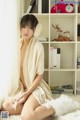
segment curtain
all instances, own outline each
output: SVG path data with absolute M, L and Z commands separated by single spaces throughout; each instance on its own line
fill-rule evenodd
M 19 79 L 19 26 L 20 10 L 20 0 L 0 0 L 0 97 L 2 97 L 6 96 L 12 91 L 16 88 L 18 87 Z

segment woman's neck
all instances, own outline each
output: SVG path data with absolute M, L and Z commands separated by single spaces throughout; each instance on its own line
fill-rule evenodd
M 27 46 L 29 44 L 30 40 L 30 39 L 27 40 L 23 39 L 23 44 Z

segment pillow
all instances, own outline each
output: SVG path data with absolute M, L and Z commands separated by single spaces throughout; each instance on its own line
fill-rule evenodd
M 42 104 L 48 108 L 52 107 L 55 111 L 55 115 L 57 116 L 66 114 L 73 111 L 80 109 L 80 102 L 74 100 L 70 97 L 66 95 L 61 95 L 59 98 L 50 100 L 50 101 L 45 102 L 47 103 Z

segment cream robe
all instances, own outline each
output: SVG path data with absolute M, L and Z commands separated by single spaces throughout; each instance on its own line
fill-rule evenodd
M 23 65 L 23 70 L 24 80 L 27 86 L 27 88 L 29 88 L 34 80 L 36 76 L 36 74 L 43 74 L 44 70 L 44 50 L 43 45 L 39 42 L 37 41 L 35 37 L 31 38 L 31 39 L 28 46 L 27 47 L 25 54 Z M 52 99 L 51 91 L 50 90 L 48 86 L 44 80 L 42 80 L 40 84 L 33 92 L 34 93 L 32 93 L 39 102 L 41 104 L 45 103 L 47 101 Z M 22 46 L 22 41 L 21 44 Z

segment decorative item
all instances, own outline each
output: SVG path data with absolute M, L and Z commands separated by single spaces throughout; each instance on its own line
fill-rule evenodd
M 57 30 L 56 33 L 56 38 L 51 41 L 71 41 L 70 36 L 70 32 L 68 31 L 63 32 L 59 26 L 58 25 L 58 24 L 54 26 L 52 23 L 52 27 Z
M 74 8 L 73 4 L 66 4 L 65 7 L 65 13 L 73 13 L 74 12 Z
M 62 31 L 58 25 L 58 24 L 54 26 L 52 23 L 52 26 L 55 30 L 56 28 L 56 40 L 58 37 L 62 32 Z
M 74 11 L 74 4 L 68 3 L 66 4 L 64 0 L 55 0 L 55 4 L 53 5 L 51 9 L 51 13 L 73 13 Z

